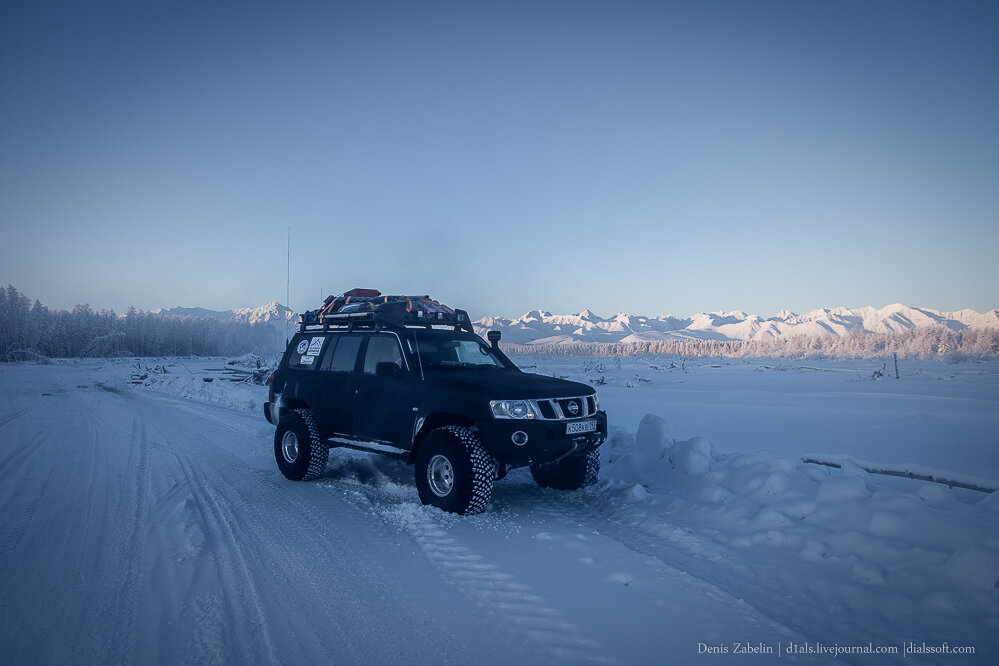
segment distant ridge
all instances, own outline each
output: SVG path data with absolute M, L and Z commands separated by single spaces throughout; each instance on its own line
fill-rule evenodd
M 620 313 L 608 318 L 602 318 L 587 310 L 577 314 L 560 315 L 541 310 L 534 310 L 514 319 L 498 317 L 484 317 L 472 323 L 479 334 L 492 329 L 503 331 L 503 341 L 509 344 L 532 345 L 586 343 L 626 343 L 678 339 L 725 341 L 758 341 L 795 336 L 821 337 L 863 333 L 868 334 L 900 333 L 917 329 L 941 326 L 955 332 L 971 329 L 999 329 L 999 310 L 994 309 L 981 313 L 968 309 L 951 312 L 894 304 L 878 309 L 873 307 L 817 309 L 802 315 L 785 310 L 768 319 L 741 311 L 701 313 L 683 319 L 669 315 L 645 316 Z
M 168 317 L 173 316 L 186 316 L 200 318 L 212 318 L 227 322 L 240 322 L 254 324 L 269 324 L 275 329 L 271 344 L 276 348 L 283 348 L 285 339 L 294 332 L 298 315 L 292 310 L 274 300 L 267 304 L 253 308 L 241 308 L 219 311 L 196 307 L 179 307 L 151 310 L 150 314 Z
M 504 343 L 522 345 L 649 342 L 663 340 L 760 341 L 798 336 L 817 337 L 841 337 L 852 334 L 902 333 L 922 328 L 941 327 L 957 332 L 972 329 L 999 329 L 999 308 L 982 313 L 967 309 L 951 312 L 893 304 L 878 309 L 870 306 L 853 309 L 842 307 L 817 309 L 801 315 L 785 310 L 769 319 L 742 311 L 699 313 L 683 319 L 669 315 L 643 316 L 620 312 L 608 318 L 600 317 L 588 309 L 576 314 L 555 314 L 546 310 L 532 310 L 515 319 L 487 316 L 473 322 L 476 332 L 483 336 L 487 330 L 502 330 Z M 297 312 L 275 301 L 259 307 L 219 311 L 193 307 L 180 307 L 152 310 L 151 314 L 170 316 L 214 317 L 223 321 L 242 321 L 250 323 L 271 323 L 283 338 L 297 323 Z
M 242 321 L 249 323 L 271 322 L 277 320 L 282 323 L 286 321 L 297 321 L 297 315 L 293 310 L 273 300 L 268 304 L 253 308 L 241 308 L 230 310 L 213 310 L 197 307 L 176 307 L 172 308 L 151 310 L 150 314 L 169 316 L 212 317 L 224 321 Z

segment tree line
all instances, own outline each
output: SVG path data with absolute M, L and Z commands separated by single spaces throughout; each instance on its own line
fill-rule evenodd
M 121 316 L 110 310 L 93 310 L 89 304 L 76 305 L 71 311 L 50 309 L 9 286 L 0 289 L 0 361 L 40 358 L 194 355 L 199 356 L 233 356 L 251 352 L 272 351 L 282 342 L 272 325 L 177 315 L 160 315 L 130 308 Z M 873 334 L 856 327 L 844 336 L 792 336 L 746 341 L 725 341 L 673 338 L 665 340 L 619 343 L 586 343 L 527 345 L 503 345 L 504 349 L 517 354 L 616 356 L 659 354 L 688 357 L 801 358 L 828 357 L 867 358 L 895 355 L 904 359 L 944 359 L 993 358 L 999 356 L 999 329 L 952 330 L 944 326 L 934 326 L 895 333 Z
M 274 349 L 276 332 L 268 323 L 251 323 L 188 316 L 160 315 L 130 308 L 122 315 L 103 309 L 96 311 L 88 304 L 78 304 L 71 311 L 50 309 L 37 300 L 32 301 L 9 284 L 5 289 L 0 288 L 0 360 L 19 360 L 43 357 L 62 358 L 75 357 L 154 356 L 180 355 L 185 356 L 229 356 Z

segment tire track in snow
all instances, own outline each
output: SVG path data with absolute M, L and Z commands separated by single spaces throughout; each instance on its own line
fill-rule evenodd
M 877 641 L 879 637 L 868 629 L 886 621 L 886 614 L 867 599 L 857 606 L 848 586 L 823 578 L 824 570 L 813 571 L 813 582 L 798 575 L 789 579 L 779 563 L 771 563 L 765 558 L 746 556 L 740 550 L 727 550 L 708 535 L 664 522 L 663 514 L 647 514 L 627 501 L 598 489 L 588 489 L 579 493 L 580 511 L 579 519 L 629 548 L 665 563 L 672 568 L 707 584 L 768 620 L 773 629 L 798 643 L 836 640 Z M 885 588 L 882 599 L 890 617 L 899 617 L 897 609 L 913 601 L 904 598 L 891 599 L 892 592 Z M 897 633 L 904 634 L 904 627 Z
M 0 428 L 2 428 L 8 424 L 31 411 L 33 410 L 33 406 L 29 406 L 13 413 L 5 416 L 0 417 Z
M 36 489 L 28 488 L 29 483 L 37 483 L 40 479 L 28 478 L 18 475 L 0 507 L 10 503 L 21 494 L 29 494 L 33 495 L 25 508 L 17 512 L 5 511 L 6 533 L 0 543 L 0 563 L 7 562 L 20 547 L 29 527 L 34 526 L 34 517 L 45 494 L 54 469 L 49 464 L 45 469 L 45 476 L 41 486 Z M 24 468 L 49 439 L 49 434 L 39 431 L 29 440 L 28 453 L 13 466 L 5 467 L 2 478 L 6 487 L 10 476 Z M 9 576 L 9 567 L 3 567 L 0 571 L 0 582 Z
M 397 572 L 388 572 L 378 559 L 367 559 L 342 538 L 345 530 L 379 552 L 393 545 L 380 521 L 372 521 L 370 512 L 353 516 L 341 510 L 334 514 L 321 510 L 306 491 L 313 484 L 296 484 L 282 479 L 274 467 L 266 471 L 253 467 L 204 435 L 215 431 L 216 421 L 198 413 L 198 420 L 177 428 L 175 422 L 161 424 L 162 448 L 174 457 L 187 479 L 207 542 L 204 549 L 212 559 L 218 583 L 218 598 L 199 600 L 194 609 L 210 623 L 226 625 L 215 632 L 215 652 L 230 654 L 242 652 L 243 662 L 284 660 L 361 661 L 382 654 L 381 661 L 396 653 L 384 645 L 372 643 L 386 612 L 407 619 L 426 610 L 398 592 L 403 584 Z M 350 604 L 352 628 L 342 627 L 344 601 Z M 365 601 L 358 604 L 357 589 L 365 590 Z M 227 431 L 242 434 L 248 429 L 226 427 Z M 265 638 L 265 649 L 252 648 Z M 442 629 L 441 636 L 459 644 Z M 438 656 L 423 648 L 424 657 Z
M 548 605 L 543 597 L 470 547 L 464 544 L 438 520 L 430 516 L 431 509 L 411 501 L 386 502 L 386 495 L 363 486 L 357 495 L 371 511 L 389 525 L 404 530 L 417 545 L 447 585 L 456 587 L 462 595 L 476 599 L 486 613 L 496 617 L 496 627 L 506 627 L 511 636 L 507 643 L 510 647 L 519 646 L 522 651 L 521 660 L 535 662 L 540 655 L 546 663 L 551 660 L 596 663 L 613 663 L 608 659 L 593 655 L 601 649 L 595 641 L 582 635 L 581 630 L 565 619 L 560 611 Z
M 0 479 L 5 487 L 9 485 L 10 491 L 3 501 L 5 503 L 15 496 L 21 488 L 24 481 L 29 480 L 19 473 L 36 455 L 49 439 L 51 435 L 40 429 L 28 439 L 26 443 L 21 444 L 16 437 L 11 437 L 7 440 L 14 450 L 0 462 Z M 16 480 L 11 485 L 9 479 L 16 476 Z
M 149 485 L 149 445 L 145 422 L 134 416 L 128 442 L 129 452 L 121 473 L 130 477 L 115 508 L 118 524 L 111 541 L 113 545 L 108 557 L 103 557 L 91 587 L 99 597 L 97 608 L 81 626 L 73 645 L 89 647 L 86 660 L 136 663 L 135 647 L 138 622 L 139 592 L 144 562 L 144 548 L 150 528 L 148 517 L 149 501 L 147 492 Z M 116 618 L 115 623 L 109 623 L 107 618 Z
M 213 541 L 206 546 L 212 554 L 218 574 L 223 603 L 230 605 L 228 618 L 250 616 L 252 627 L 249 635 L 237 639 L 240 648 L 254 642 L 256 634 L 260 633 L 267 647 L 266 663 L 278 660 L 274 633 L 298 633 L 303 644 L 302 651 L 312 659 L 318 658 L 321 651 L 330 662 L 343 658 L 344 654 L 332 652 L 322 640 L 322 628 L 313 626 L 314 633 L 308 637 L 304 635 L 304 626 L 288 626 L 289 619 L 300 609 L 292 608 L 279 609 L 268 603 L 254 579 L 256 572 L 263 570 L 271 572 L 273 577 L 284 578 L 291 571 L 308 574 L 295 577 L 294 584 L 308 588 L 310 600 L 328 597 L 329 590 L 320 585 L 331 573 L 318 565 L 326 559 L 326 553 L 313 551 L 312 547 L 318 539 L 334 550 L 340 538 L 326 526 L 329 517 L 322 514 L 307 502 L 294 499 L 271 478 L 257 474 L 254 481 L 281 494 L 282 504 L 291 501 L 292 507 L 276 507 L 273 513 L 260 513 L 246 492 L 223 475 L 212 474 L 211 483 L 205 473 L 195 467 L 187 456 L 179 452 L 175 455 L 196 495 L 196 504 L 206 532 Z M 259 530 L 281 532 L 281 527 L 274 523 L 277 516 L 290 514 L 305 521 L 316 539 L 296 546 L 288 539 L 276 539 L 269 543 L 270 552 L 244 553 L 237 537 L 255 536 Z M 232 606 L 232 597 L 244 595 L 242 581 L 249 585 L 251 612 L 247 614 L 245 605 Z M 373 584 L 378 578 L 369 570 L 367 576 Z M 352 571 L 360 570 L 364 565 L 359 561 Z M 247 487 L 255 485 L 247 475 Z M 231 622 L 228 631 L 234 629 Z M 247 558 L 253 556 L 253 563 Z
M 83 485 L 87 492 L 82 518 L 65 536 L 65 552 L 74 546 L 77 550 L 71 579 L 71 583 L 81 595 L 90 585 L 84 573 L 84 561 L 90 551 L 89 544 L 92 537 L 91 525 L 98 494 L 104 487 L 102 481 L 104 464 L 98 423 L 95 417 L 88 415 L 88 425 L 90 430 L 89 447 L 90 461 L 86 481 Z M 75 535 L 79 533 L 79 542 L 75 543 Z
M 317 484 L 297 484 L 286 480 L 275 470 L 266 472 L 253 467 L 250 471 L 257 484 L 270 488 L 279 495 L 285 510 L 304 518 L 317 539 L 338 553 L 339 565 L 349 572 L 354 584 L 360 582 L 370 602 L 375 602 L 380 609 L 377 615 L 367 618 L 372 626 L 385 624 L 384 612 L 411 620 L 426 615 L 428 606 L 434 604 L 425 597 L 399 593 L 409 586 L 408 576 L 412 575 L 408 556 L 402 554 L 398 528 L 379 520 L 367 496 L 353 488 L 349 482 L 331 481 L 329 467 Z M 434 651 L 425 646 L 421 647 L 421 660 L 441 662 L 453 659 L 455 654 L 473 654 L 463 635 L 453 632 L 453 627 L 437 622 L 436 618 L 427 617 L 436 637 Z M 321 503 L 312 501 L 309 494 L 289 493 L 288 483 L 298 487 L 317 487 L 334 491 L 340 508 L 351 508 L 350 512 L 342 511 L 332 516 L 319 508 Z M 384 556 L 379 558 L 359 557 L 351 550 L 341 548 L 343 531 L 348 531 L 355 537 L 360 537 L 367 550 L 372 549 Z M 356 646 L 348 639 L 357 660 L 372 660 L 372 645 L 365 645 L 362 637 Z M 309 579 L 317 594 L 328 596 L 330 591 L 317 587 L 316 582 L 328 578 L 330 571 L 328 567 Z M 390 560 L 382 558 L 394 551 L 404 558 L 389 569 Z M 301 553 L 284 543 L 284 550 L 290 558 L 302 557 Z M 310 561 L 320 562 L 323 558 L 308 557 Z
M 207 537 L 206 549 L 211 551 L 223 596 L 221 603 L 230 607 L 228 617 L 235 617 L 248 614 L 251 623 L 256 620 L 247 636 L 246 623 L 229 627 L 230 632 L 240 628 L 243 634 L 235 642 L 239 648 L 246 649 L 259 641 L 264 649 L 263 661 L 275 661 L 274 642 L 266 619 L 264 606 L 253 575 L 253 569 L 248 565 L 239 542 L 238 534 L 231 511 L 221 502 L 205 479 L 202 471 L 195 468 L 184 455 L 174 455 L 182 470 Z M 200 610 L 205 615 L 216 618 L 220 617 L 209 601 L 208 607 Z M 238 597 L 241 603 L 237 605 L 233 597 Z M 250 662 L 253 653 L 245 655 Z M 215 646 L 221 651 L 223 646 Z
M 726 589 L 723 583 L 707 578 L 679 565 L 681 552 L 685 557 L 695 557 L 713 566 L 722 565 L 728 574 L 754 580 L 754 571 L 729 559 L 721 547 L 704 541 L 682 528 L 656 523 L 651 525 L 649 516 L 636 512 L 604 495 L 600 490 L 591 488 L 577 492 L 574 504 L 566 495 L 554 496 L 547 492 L 537 503 L 538 510 L 561 520 L 573 522 L 617 543 L 634 552 L 658 561 L 667 575 L 687 577 L 705 589 L 705 597 L 714 599 L 741 610 L 744 616 L 787 638 L 800 642 L 808 641 L 801 633 L 770 613 L 747 601 L 744 596 Z
M 199 423 L 176 421 L 173 406 L 159 401 L 150 402 L 131 392 L 125 395 L 131 406 L 157 434 L 155 447 L 160 454 L 157 473 L 174 480 L 155 500 L 158 510 L 168 515 L 179 503 L 190 502 L 181 511 L 189 511 L 197 525 L 183 519 L 178 527 L 175 516 L 170 526 L 183 532 L 181 541 L 191 546 L 193 530 L 205 540 L 183 567 L 177 567 L 175 562 L 164 562 L 160 574 L 171 578 L 171 583 L 185 587 L 174 591 L 182 597 L 201 592 L 196 598 L 187 600 L 186 607 L 195 617 L 194 632 L 185 648 L 185 664 L 217 661 L 225 655 L 238 655 L 241 663 L 277 662 L 274 638 L 265 614 L 265 605 L 254 572 L 275 570 L 259 566 L 253 567 L 248 559 L 254 552 L 243 547 L 240 536 L 252 542 L 260 523 L 241 519 L 236 510 L 245 511 L 254 505 L 251 499 L 241 493 L 236 501 L 231 495 L 234 488 L 223 473 L 227 462 L 219 459 L 221 452 L 205 434 L 205 427 L 213 428 L 225 423 L 199 414 Z M 208 564 L 214 575 L 207 591 L 190 588 L 201 578 L 197 569 Z

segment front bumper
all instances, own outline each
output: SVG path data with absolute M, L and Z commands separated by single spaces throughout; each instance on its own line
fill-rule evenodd
M 476 421 L 476 428 L 486 449 L 498 462 L 513 467 L 547 463 L 567 453 L 581 453 L 599 447 L 607 438 L 607 420 L 605 411 L 598 411 L 593 415 L 585 418 L 565 420 L 491 419 Z M 568 423 L 596 420 L 596 431 L 580 434 L 566 434 Z M 526 444 L 519 446 L 513 443 L 512 435 L 519 430 L 529 436 Z

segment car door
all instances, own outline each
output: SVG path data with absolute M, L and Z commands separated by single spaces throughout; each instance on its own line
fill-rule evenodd
M 354 390 L 355 371 L 358 363 L 358 356 L 363 340 L 362 336 L 357 334 L 335 334 L 330 336 L 328 348 L 314 377 L 318 385 L 317 392 L 321 406 L 316 411 L 321 431 L 327 436 L 350 434 L 351 420 L 350 416 Z
M 411 444 L 415 419 L 414 402 L 416 375 L 410 371 L 409 365 L 401 350 L 399 337 L 392 333 L 376 333 L 369 335 L 363 353 L 363 362 L 359 364 L 360 373 L 355 376 L 353 407 L 351 411 L 353 421 L 352 430 L 357 437 L 369 441 L 386 442 L 408 451 Z
M 325 335 L 307 334 L 298 334 L 293 340 L 288 355 L 283 392 L 288 396 L 305 402 L 316 414 L 320 408 L 321 402 L 321 396 L 317 379 L 320 356 L 325 347 L 326 339 Z

